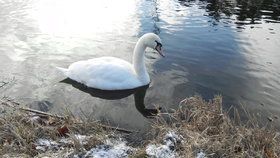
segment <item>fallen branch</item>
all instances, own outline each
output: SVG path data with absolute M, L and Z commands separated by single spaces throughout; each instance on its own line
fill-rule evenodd
M 53 114 L 29 108 L 23 107 L 18 108 L 14 105 L 19 105 L 18 103 L 14 102 L 11 100 L 4 101 L 0 100 L 0 104 L 10 107 L 21 110 L 22 111 L 34 113 L 41 116 L 45 117 L 46 116 L 57 118 L 65 120 L 68 117 L 57 115 L 58 114 Z M 137 132 L 138 131 L 134 131 L 122 128 L 110 126 L 109 125 L 97 124 L 101 127 L 107 129 L 111 129 L 122 132 L 129 133 Z
M 102 127 L 102 128 L 109 129 L 117 130 L 118 131 L 128 133 L 139 132 L 137 131 L 127 130 L 127 129 L 116 127 L 106 125 L 100 124 L 98 125 Z
M 55 114 L 48 113 L 33 109 L 22 107 L 18 108 L 23 111 L 25 111 L 35 113 L 40 115 L 53 117 L 61 119 L 65 119 L 67 117 L 57 115 Z
M 28 108 L 20 107 L 22 108 L 18 108 L 21 110 L 34 113 L 45 116 L 55 117 L 61 119 L 66 119 L 66 117 L 57 115 L 55 114 L 48 113 L 32 109 Z M 113 129 L 121 132 L 130 133 L 136 132 L 138 131 L 133 131 L 122 128 L 110 126 L 101 124 L 97 124 L 101 127 L 107 129 Z

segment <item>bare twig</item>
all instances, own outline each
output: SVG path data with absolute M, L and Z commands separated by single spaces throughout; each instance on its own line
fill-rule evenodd
M 20 107 L 22 108 L 18 108 L 21 110 L 34 113 L 45 116 L 49 116 L 54 117 L 61 119 L 66 119 L 66 117 L 57 115 L 55 114 L 48 113 L 32 109 L 28 108 Z M 100 127 L 107 129 L 113 129 L 121 132 L 130 133 L 136 132 L 138 131 L 133 131 L 122 128 L 110 126 L 108 125 L 99 124 Z
M 107 129 L 111 129 L 116 130 L 121 132 L 130 133 L 138 132 L 139 131 L 134 131 L 122 128 L 110 126 L 108 125 L 99 124 L 99 126 L 101 126 L 103 128 Z
M 48 113 L 40 111 L 33 109 L 22 107 L 18 108 L 23 111 L 25 111 L 35 113 L 40 115 L 49 116 L 62 119 L 65 119 L 67 117 L 57 115 L 55 114 Z

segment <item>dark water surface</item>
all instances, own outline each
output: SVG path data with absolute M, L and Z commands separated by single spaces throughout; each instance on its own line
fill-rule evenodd
M 66 67 L 73 62 L 85 59 L 104 56 L 114 56 L 131 61 L 133 48 L 139 37 L 147 32 L 154 32 L 159 34 L 162 39 L 166 58 L 162 58 L 148 50 L 146 62 L 152 81 L 149 88 L 139 96 L 145 95 L 145 105 L 149 108 L 160 106 L 165 109 L 176 108 L 179 102 L 186 97 L 199 94 L 208 100 L 217 94 L 223 94 L 225 109 L 231 105 L 238 106 L 242 104 L 252 112 L 265 120 L 269 117 L 280 116 L 280 37 L 280 2 L 276 0 L 232 0 L 228 1 L 210 0 L 183 1 L 179 0 L 125 0 L 121 1 L 107 0 L 102 1 L 80 0 L 30 0 L 24 1 L 0 0 L 0 81 L 7 81 L 14 80 L 0 89 L 1 96 L 9 96 L 23 103 L 41 107 L 55 113 L 63 112 L 67 108 L 76 114 L 83 113 L 122 127 L 137 129 L 145 129 L 149 127 L 149 121 L 137 109 L 135 105 L 135 94 L 116 100 L 107 100 L 103 98 L 93 96 L 68 84 L 59 82 L 65 78 L 56 70 L 55 66 Z M 279 119 L 274 121 L 279 124 Z

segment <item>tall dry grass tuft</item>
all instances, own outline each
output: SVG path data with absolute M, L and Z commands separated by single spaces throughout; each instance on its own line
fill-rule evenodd
M 176 146 L 176 151 L 183 157 L 195 157 L 199 152 L 203 151 L 207 157 L 262 157 L 273 158 L 280 157 L 280 134 L 275 130 L 271 129 L 261 128 L 258 126 L 252 126 L 247 123 L 241 125 L 239 115 L 236 109 L 234 109 L 234 118 L 230 118 L 228 113 L 223 111 L 222 106 L 222 100 L 221 96 L 217 96 L 212 100 L 207 102 L 198 96 L 185 99 L 181 102 L 178 109 L 173 113 L 168 115 L 168 117 L 164 114 L 159 115 L 153 125 L 152 135 L 155 136 L 155 141 L 162 141 L 162 137 L 169 131 L 174 131 L 183 137 L 183 141 Z M 255 122 L 255 120 L 249 120 L 250 123 Z
M 92 135 L 88 141 L 83 147 L 89 149 L 97 145 L 101 144 L 101 141 L 108 133 L 100 123 L 96 121 L 89 118 L 83 118 L 83 119 L 74 117 L 72 114 L 68 113 L 63 117 L 50 114 L 50 115 L 39 114 L 22 110 L 23 109 L 19 107 L 13 106 L 14 102 L 7 100 L 1 100 L 1 105 L 4 106 L 8 105 L 8 108 L 13 108 L 6 113 L 0 115 L 0 156 L 6 155 L 17 154 L 26 154 L 28 158 L 28 156 L 34 156 L 40 153 L 36 149 L 36 141 L 40 138 L 45 138 L 51 140 L 58 140 L 64 137 L 68 137 L 76 133 L 81 134 Z M 77 151 L 80 150 L 80 146 L 76 142 L 73 137 L 74 144 L 70 147 L 76 149 Z

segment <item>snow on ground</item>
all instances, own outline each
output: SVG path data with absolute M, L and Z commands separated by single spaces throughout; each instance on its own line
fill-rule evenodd
M 73 144 L 73 140 L 70 138 L 63 138 L 61 139 L 57 142 L 52 140 L 41 138 L 40 139 L 39 138 L 35 144 L 35 149 L 39 151 L 44 152 L 48 150 L 58 150 L 62 148 L 64 146 L 66 146 L 70 144 Z M 80 144 L 83 144 L 87 143 L 87 138 L 88 140 L 89 136 L 81 135 L 77 134 L 73 136 L 78 140 L 79 140 Z
M 102 145 L 99 145 L 94 148 L 90 149 L 90 150 L 83 153 L 74 154 L 73 157 L 76 158 L 86 158 L 84 157 L 91 158 L 125 158 L 135 150 L 135 149 L 126 145 L 126 142 L 120 139 L 106 139 Z M 58 142 L 46 139 L 38 139 L 36 143 L 35 144 L 35 149 L 41 152 L 53 151 L 53 157 L 56 153 L 56 151 L 63 150 L 65 146 L 69 146 L 69 144 L 73 144 L 73 140 L 69 137 L 70 138 L 63 138 L 60 140 Z M 74 135 L 75 139 L 80 140 L 78 141 L 82 144 L 86 144 L 88 139 L 90 138 L 89 136 L 79 135 Z M 70 154 L 68 153 L 64 153 L 68 155 Z
M 128 155 L 132 153 L 134 149 L 133 148 L 126 145 L 126 142 L 125 142 L 121 140 L 106 140 L 105 144 L 98 146 L 95 148 L 93 148 L 85 154 L 85 157 L 102 158 L 124 158 L 128 157 Z
M 146 148 L 146 152 L 149 157 L 158 158 L 173 158 L 178 157 L 178 155 L 175 151 L 175 145 L 181 141 L 180 135 L 179 137 L 176 133 L 172 131 L 168 133 L 165 136 L 164 140 L 164 144 L 157 145 L 153 144 L 149 144 Z
M 97 146 L 87 151 L 84 148 L 84 152 L 75 154 L 73 148 L 71 148 L 73 154 L 70 154 L 75 158 L 86 158 L 84 157 L 91 158 L 126 158 L 137 150 L 132 147 L 128 146 L 125 141 L 120 138 L 109 138 L 104 140 L 103 144 Z M 164 136 L 163 144 L 151 144 L 147 145 L 146 149 L 146 153 L 148 157 L 153 158 L 174 158 L 179 157 L 175 150 L 177 145 L 182 141 L 182 136 L 178 136 L 175 132 L 171 131 Z M 35 142 L 36 147 L 35 148 L 42 153 L 49 151 L 55 152 L 61 150 L 63 150 L 65 146 L 69 146 L 69 144 L 73 144 L 73 138 L 69 137 L 67 138 L 63 138 L 56 142 L 51 140 L 45 139 L 38 139 L 36 143 Z M 73 135 L 82 145 L 86 144 L 90 137 L 82 135 Z M 205 158 L 205 155 L 202 151 L 197 154 L 197 158 Z M 69 155 L 69 152 L 66 154 Z
M 50 150 L 56 150 L 60 147 L 57 146 L 60 145 L 56 142 L 51 140 L 45 139 L 38 139 L 36 144 L 34 145 L 36 145 L 35 149 L 38 150 L 45 152 L 45 151 Z
M 197 154 L 196 158 L 206 158 L 206 154 L 202 151 L 201 151 L 198 153 Z
M 75 138 L 75 140 L 78 140 L 80 144 L 84 145 L 85 144 L 89 141 L 86 141 L 91 137 L 89 136 L 82 135 L 78 134 L 76 134 L 72 136 L 71 135 L 72 139 L 70 138 L 63 138 L 59 140 L 59 143 L 62 144 L 66 145 L 68 144 L 72 144 L 74 143 L 73 138 Z

